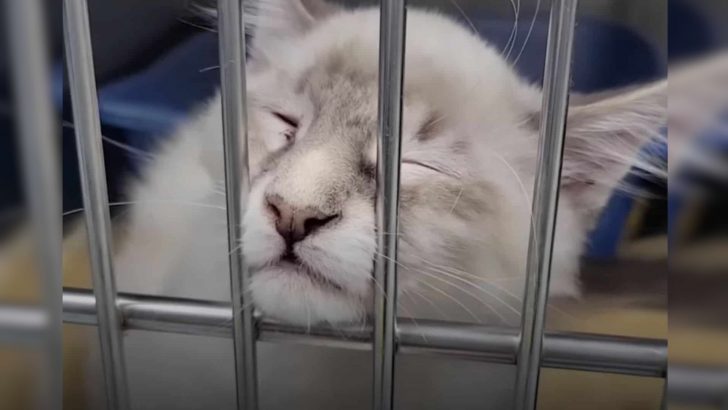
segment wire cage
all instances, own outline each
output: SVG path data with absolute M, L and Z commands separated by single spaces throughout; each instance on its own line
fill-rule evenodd
M 516 330 L 433 321 L 414 322 L 396 317 L 397 274 L 397 236 L 383 233 L 397 231 L 398 217 L 401 126 L 406 14 L 406 0 L 381 0 L 378 167 L 377 172 L 377 241 L 379 252 L 373 272 L 382 289 L 376 289 L 373 322 L 364 327 L 340 328 L 317 327 L 309 329 L 268 321 L 256 315 L 246 296 L 250 278 L 240 251 L 234 251 L 240 239 L 241 215 L 249 184 L 247 157 L 234 154 L 246 150 L 245 41 L 241 0 L 218 0 L 226 191 L 230 261 L 231 303 L 117 293 L 113 272 L 108 201 L 86 0 L 64 0 L 64 22 L 67 66 L 77 140 L 94 289 L 90 291 L 74 289 L 47 292 L 48 312 L 63 311 L 63 322 L 97 326 L 99 333 L 108 406 L 113 409 L 129 409 L 130 405 L 121 330 L 132 329 L 223 337 L 233 339 L 238 409 L 258 409 L 256 347 L 258 341 L 288 342 L 371 350 L 373 365 L 372 409 L 393 409 L 395 360 L 399 355 L 431 353 L 487 362 L 514 364 L 517 368 L 514 404 L 517 410 L 535 409 L 540 371 L 543 367 L 665 378 L 667 370 L 667 341 L 661 340 L 545 331 L 545 319 L 568 102 L 577 0 L 553 0 L 546 57 L 537 178 L 534 190 L 533 223 L 528 252 L 526 284 L 520 329 Z M 46 107 L 21 124 L 21 132 L 27 138 L 25 164 L 49 164 L 28 175 L 27 185 L 39 188 L 31 199 L 34 222 L 58 230 L 43 245 L 45 279 L 51 284 L 60 284 L 60 213 L 60 191 L 49 187 L 59 186 L 58 175 L 51 160 L 54 138 L 31 138 L 30 135 L 52 135 L 52 111 L 44 99 L 50 93 L 43 69 L 26 71 L 17 82 L 39 92 L 29 94 L 25 107 Z M 40 6 L 38 1 L 24 1 L 11 8 L 13 20 L 29 23 L 13 25 L 20 37 L 28 38 L 26 54 L 42 59 L 43 49 L 39 22 Z M 40 312 L 16 310 L 0 316 L 0 325 L 21 334 L 33 334 L 35 328 L 59 338 L 60 326 L 43 326 L 54 321 Z M 16 66 L 38 65 L 40 61 L 15 61 Z

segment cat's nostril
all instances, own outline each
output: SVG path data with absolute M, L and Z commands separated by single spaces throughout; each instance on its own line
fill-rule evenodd
M 339 218 L 340 214 L 335 214 L 322 217 L 313 217 L 307 218 L 304 222 L 304 229 L 305 235 L 308 235 L 330 223 Z
M 292 206 L 279 195 L 272 194 L 266 197 L 265 202 L 265 206 L 272 217 L 276 230 L 285 242 L 288 248 L 291 248 L 293 244 L 300 241 L 317 230 L 329 224 L 340 217 L 340 214 L 325 214 L 313 207 L 302 207 Z
M 270 200 L 266 200 L 266 206 L 269 212 L 277 219 L 281 217 L 281 212 L 279 208 L 275 205 L 275 203 Z

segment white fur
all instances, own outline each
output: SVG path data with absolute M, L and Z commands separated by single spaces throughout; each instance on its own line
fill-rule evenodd
M 408 33 L 403 158 L 433 164 L 456 178 L 476 178 L 492 185 L 493 196 L 487 199 L 488 215 L 475 225 L 425 208 L 414 210 L 416 224 L 411 224 L 409 238 L 416 246 L 404 246 L 402 259 L 415 268 L 422 265 L 406 253 L 430 256 L 434 264 L 447 266 L 447 260 L 438 257 L 445 245 L 432 235 L 447 231 L 472 240 L 472 245 L 458 251 L 470 273 L 487 278 L 523 277 L 537 142 L 535 131 L 525 123 L 541 100 L 538 91 L 522 81 L 493 47 L 442 15 L 414 9 L 408 13 Z M 373 206 L 361 198 L 350 199 L 343 210 L 344 218 L 335 229 L 327 229 L 295 245 L 300 257 L 323 276 L 346 288 L 352 307 L 340 309 L 344 296 L 323 292 L 297 275 L 282 275 L 280 267 L 273 267 L 272 277 L 266 277 L 265 269 L 282 254 L 284 245 L 264 207 L 264 194 L 273 191 L 283 194 L 294 206 L 315 204 L 328 189 L 346 189 L 347 180 L 334 178 L 347 164 L 335 149 L 313 148 L 289 160 L 284 177 L 267 175 L 255 180 L 244 218 L 244 255 L 252 269 L 260 271 L 254 278 L 253 298 L 260 309 L 279 318 L 297 321 L 354 320 L 361 316 L 345 316 L 342 312 L 364 314 L 371 285 L 369 277 L 374 253 Z M 194 253 L 198 244 L 211 242 L 189 230 L 196 220 L 219 223 L 223 212 L 195 205 L 201 203 L 223 206 L 222 198 L 212 192 L 216 181 L 221 188 L 220 138 L 221 134 L 219 96 L 189 125 L 182 128 L 160 152 L 142 182 L 134 186 L 130 236 L 119 258 L 121 282 L 126 286 L 149 290 L 149 284 L 178 283 L 187 267 L 174 262 L 184 248 Z M 320 23 L 307 20 L 286 28 L 302 26 L 283 41 L 266 42 L 264 33 L 254 47 L 265 50 L 265 60 L 277 63 L 254 65 L 249 74 L 251 172 L 254 178 L 259 175 L 267 154 L 286 147 L 284 133 L 289 127 L 269 114 L 270 107 L 301 118 L 296 144 L 306 141 L 313 105 L 293 90 L 296 79 L 335 50 L 346 50 L 347 63 L 366 75 L 376 76 L 379 12 L 371 8 L 353 11 L 332 11 Z M 607 182 L 615 185 L 627 168 L 638 143 L 600 135 L 628 131 L 640 142 L 639 132 L 652 136 L 660 107 L 647 98 L 647 111 L 628 98 L 607 114 L 625 112 L 626 118 L 604 115 L 578 123 L 589 132 L 573 138 L 590 139 L 579 152 L 593 148 L 595 157 L 618 153 L 621 157 L 609 158 L 618 165 Z M 551 292 L 563 295 L 578 295 L 578 256 L 589 226 L 579 209 L 570 206 L 575 197 L 562 196 L 558 221 Z M 419 143 L 414 134 L 428 112 L 437 112 L 446 125 L 430 143 Z M 443 177 L 426 168 L 405 163 L 402 172 L 402 186 Z M 265 2 L 263 6 L 277 10 L 273 15 L 257 15 L 255 35 L 274 23 L 265 18 L 282 18 L 282 12 L 296 14 L 276 2 Z M 447 146 L 456 136 L 473 145 L 469 155 L 451 155 Z M 196 261 L 211 259 L 220 280 L 225 280 L 224 255 L 207 255 L 194 255 Z M 564 174 L 589 172 L 589 162 L 569 161 L 568 147 Z M 362 110 L 376 112 L 375 89 L 371 91 Z M 296 304 L 319 314 L 287 316 Z M 590 206 L 600 208 L 607 196 L 586 191 L 598 204 Z M 373 160 L 376 146 L 371 144 L 364 154 Z M 613 139 L 621 143 L 620 150 L 607 150 Z M 406 271 L 401 275 L 404 289 L 410 281 Z M 146 283 L 134 273 L 145 271 Z M 279 304 L 282 297 L 288 302 L 285 308 Z M 509 290 L 519 294 L 519 285 Z M 644 97 L 635 100 L 645 106 Z M 581 115 L 588 107 L 575 110 Z
M 538 132 L 530 122 L 540 107 L 540 91 L 521 80 L 496 49 L 450 19 L 436 13 L 410 8 L 408 13 L 403 140 L 403 159 L 433 165 L 438 171 L 406 161 L 402 167 L 403 194 L 421 186 L 427 202 L 403 202 L 400 283 L 403 296 L 422 295 L 451 320 L 517 323 L 526 257 Z M 300 1 L 264 0 L 253 18 L 254 52 L 248 71 L 250 160 L 253 183 L 244 214 L 243 254 L 253 273 L 252 298 L 257 308 L 270 317 L 305 325 L 320 322 L 338 323 L 361 320 L 370 308 L 372 263 L 375 253 L 374 205 L 365 195 L 355 192 L 342 196 L 354 183 L 348 149 L 334 130 L 343 129 L 336 115 L 321 119 L 315 103 L 295 91 L 297 81 L 335 51 L 345 54 L 344 66 L 355 68 L 358 76 L 377 78 L 379 10 L 344 11 L 315 0 Z M 224 299 L 229 296 L 224 201 L 220 193 L 222 179 L 220 98 L 216 97 L 192 122 L 179 129 L 131 191 L 134 201 L 126 239 L 116 261 L 121 290 Z M 599 162 L 600 168 L 567 150 L 565 173 L 593 171 L 593 177 L 612 185 L 606 188 L 579 185 L 578 175 L 566 188 L 560 203 L 554 251 L 551 295 L 579 296 L 578 258 L 596 209 L 601 207 L 646 136 L 620 144 L 619 157 Z M 322 197 L 341 195 L 340 219 L 294 245 L 297 255 L 308 267 L 341 288 L 342 292 L 321 286 L 296 267 L 276 263 L 285 249 L 264 201 L 267 194 L 276 193 L 295 206 L 329 207 Z M 650 138 L 660 123 L 660 91 L 654 95 L 620 97 L 618 106 L 603 103 L 579 118 L 587 134 L 569 135 L 583 142 L 580 150 L 607 146 L 612 135 L 635 135 L 645 129 Z M 275 168 L 266 170 L 268 155 L 288 148 L 284 135 L 289 127 L 270 114 L 271 108 L 301 119 L 291 155 L 285 154 Z M 376 83 L 367 89 L 351 88 L 351 95 L 339 96 L 344 106 L 349 99 L 362 102 L 352 109 L 364 117 L 376 116 Z M 443 121 L 432 138 L 421 142 L 415 134 L 432 111 Z M 429 316 L 432 310 L 403 298 L 409 316 Z M 453 188 L 480 183 L 485 187 L 476 208 L 470 187 L 453 196 Z M 360 156 L 375 160 L 374 133 Z M 273 370 L 262 360 L 263 384 Z M 465 152 L 458 151 L 453 141 L 469 144 Z M 479 215 L 464 217 L 457 211 L 471 210 Z M 327 132 L 330 144 L 315 143 Z

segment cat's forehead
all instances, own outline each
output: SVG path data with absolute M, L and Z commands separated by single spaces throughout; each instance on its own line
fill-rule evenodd
M 370 117 L 376 110 L 377 88 L 377 74 L 367 67 L 351 63 L 347 58 L 347 53 L 343 50 L 335 49 L 324 55 L 315 63 L 297 73 L 295 92 L 305 95 L 318 109 L 326 107 L 332 108 L 343 113 Z
M 497 50 L 463 27 L 440 15 L 414 10 L 408 17 L 405 51 L 404 103 L 425 104 L 449 117 L 482 118 L 490 112 L 495 121 L 510 117 L 504 111 L 516 112 L 518 101 L 514 96 L 523 85 L 515 72 Z M 343 13 L 316 25 L 309 33 L 294 40 L 281 58 L 287 60 L 283 66 L 302 89 L 308 86 L 313 96 L 320 100 L 350 94 L 352 99 L 360 99 L 372 102 L 366 107 L 372 112 L 376 111 L 379 64 L 379 14 L 375 9 Z

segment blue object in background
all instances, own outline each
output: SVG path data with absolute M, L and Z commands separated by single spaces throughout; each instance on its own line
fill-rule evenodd
M 666 76 L 666 64 L 660 58 L 656 49 L 635 33 L 626 28 L 589 17 L 580 17 L 576 27 L 574 47 L 574 61 L 572 73 L 573 90 L 584 93 L 616 88 L 646 82 Z M 541 85 L 543 81 L 546 46 L 548 34 L 548 15 L 538 16 L 529 37 L 529 25 L 519 24 L 516 37 L 515 45 L 507 48 L 513 25 L 512 21 L 502 20 L 493 20 L 486 17 L 476 18 L 472 20 L 480 35 L 489 41 L 507 57 L 510 62 L 515 62 L 515 69 L 530 82 Z M 527 37 L 528 41 L 524 48 L 523 43 Z
M 187 39 L 147 68 L 106 86 L 99 91 L 101 119 L 105 125 L 128 131 L 141 138 L 159 138 L 185 119 L 194 108 L 213 95 L 219 84 L 219 68 L 217 38 L 213 33 L 205 32 Z M 143 143 L 137 144 L 141 148 L 145 148 Z

